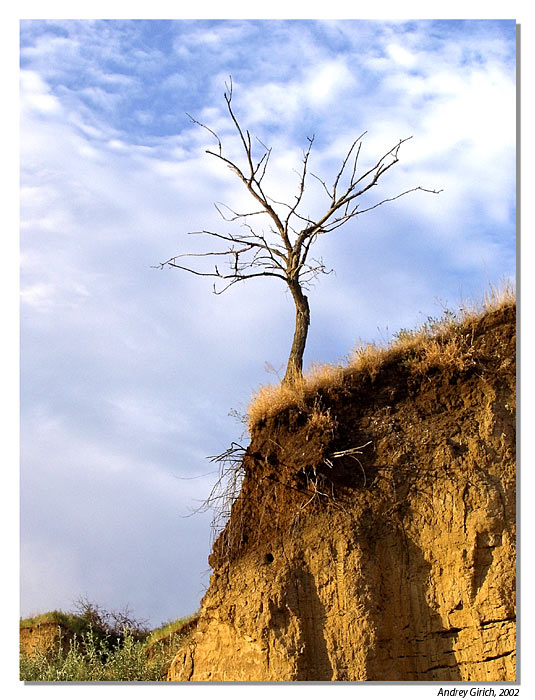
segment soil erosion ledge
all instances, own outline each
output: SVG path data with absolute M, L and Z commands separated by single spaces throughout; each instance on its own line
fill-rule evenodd
M 444 357 L 425 362 L 415 349 L 386 360 L 374 371 L 346 372 L 342 381 L 257 422 L 251 429 L 251 441 L 240 461 L 243 479 L 226 526 L 216 541 L 209 561 L 213 571 L 194 634 L 174 659 L 167 679 L 174 681 L 515 681 L 516 639 L 515 575 L 516 571 L 515 386 L 516 306 L 512 303 L 469 320 L 455 331 L 456 358 L 449 339 L 441 339 Z

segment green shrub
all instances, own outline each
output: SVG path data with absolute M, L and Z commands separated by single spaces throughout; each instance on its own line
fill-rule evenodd
M 108 611 L 85 598 L 81 598 L 76 602 L 75 613 L 65 613 L 57 610 L 20 621 L 20 629 L 57 626 L 58 635 L 53 642 L 53 647 L 41 648 L 21 647 L 20 660 L 20 679 L 24 681 L 161 681 L 166 679 L 167 671 L 176 653 L 196 624 L 197 614 L 168 623 L 150 632 L 146 622 L 133 618 L 128 607 L 121 611 Z
M 62 650 L 61 643 L 53 655 L 37 651 L 32 655 L 20 654 L 20 680 L 28 681 L 164 681 L 170 663 L 178 647 L 178 642 L 171 647 L 154 649 L 149 659 L 147 652 L 147 641 L 139 639 L 126 628 L 120 640 L 104 637 L 91 630 L 74 636 L 66 653 Z

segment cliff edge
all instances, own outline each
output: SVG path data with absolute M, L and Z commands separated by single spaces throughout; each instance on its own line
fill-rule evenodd
M 374 368 L 344 371 L 338 380 L 252 425 L 250 446 L 239 457 L 241 487 L 227 523 L 215 543 L 210 561 L 213 571 L 194 634 L 172 662 L 169 681 L 514 681 L 516 672 L 516 554 L 515 395 L 516 304 L 509 303 L 464 322 L 434 339 L 424 354 L 415 344 L 388 355 Z

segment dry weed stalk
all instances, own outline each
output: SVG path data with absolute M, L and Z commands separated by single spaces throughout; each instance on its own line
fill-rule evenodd
M 363 488 L 366 487 L 367 482 L 366 473 L 361 461 L 356 455 L 362 454 L 362 450 L 372 444 L 371 440 L 366 443 L 362 445 L 356 447 L 350 448 L 332 453 L 329 457 L 324 459 L 324 461 L 329 467 L 333 468 L 332 459 L 337 459 L 348 456 L 350 457 L 358 463 L 362 472 L 364 481 Z

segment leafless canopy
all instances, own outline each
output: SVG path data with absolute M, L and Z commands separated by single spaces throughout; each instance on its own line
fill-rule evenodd
M 272 151 L 258 139 L 253 140 L 249 131 L 242 128 L 232 106 L 233 88 L 231 79 L 224 94 L 228 111 L 243 149 L 244 161 L 241 165 L 226 156 L 220 136 L 209 127 L 190 116 L 192 121 L 210 133 L 216 141 L 216 146 L 206 151 L 225 164 L 241 181 L 258 205 L 254 210 L 240 213 L 225 205 L 215 205 L 225 222 L 240 222 L 242 231 L 235 233 L 222 233 L 209 230 L 196 231 L 189 234 L 211 237 L 222 244 L 222 249 L 204 253 L 184 253 L 171 257 L 160 265 L 181 269 L 196 275 L 215 278 L 214 293 L 220 294 L 236 283 L 258 277 L 272 277 L 280 279 L 288 285 L 296 306 L 296 329 L 285 380 L 301 374 L 303 351 L 310 319 L 307 298 L 304 293 L 310 282 L 320 274 L 330 272 L 321 260 L 310 257 L 311 250 L 318 236 L 329 233 L 342 226 L 355 217 L 418 190 L 433 193 L 438 191 L 416 186 L 363 208 L 360 205 L 362 196 L 376 186 L 380 178 L 398 162 L 401 146 L 412 137 L 401 139 L 370 167 L 359 170 L 359 159 L 365 131 L 353 141 L 331 185 L 309 170 L 309 160 L 315 137 L 309 138 L 298 174 L 296 193 L 290 202 L 279 201 L 266 194 L 264 182 Z M 326 203 L 323 214 L 313 219 L 301 210 L 309 177 L 319 182 L 324 193 Z M 186 264 L 186 259 L 211 257 L 215 265 L 208 272 Z M 267 215 L 269 222 L 267 230 L 252 227 L 249 220 L 260 215 Z M 223 267 L 217 259 L 226 263 Z

